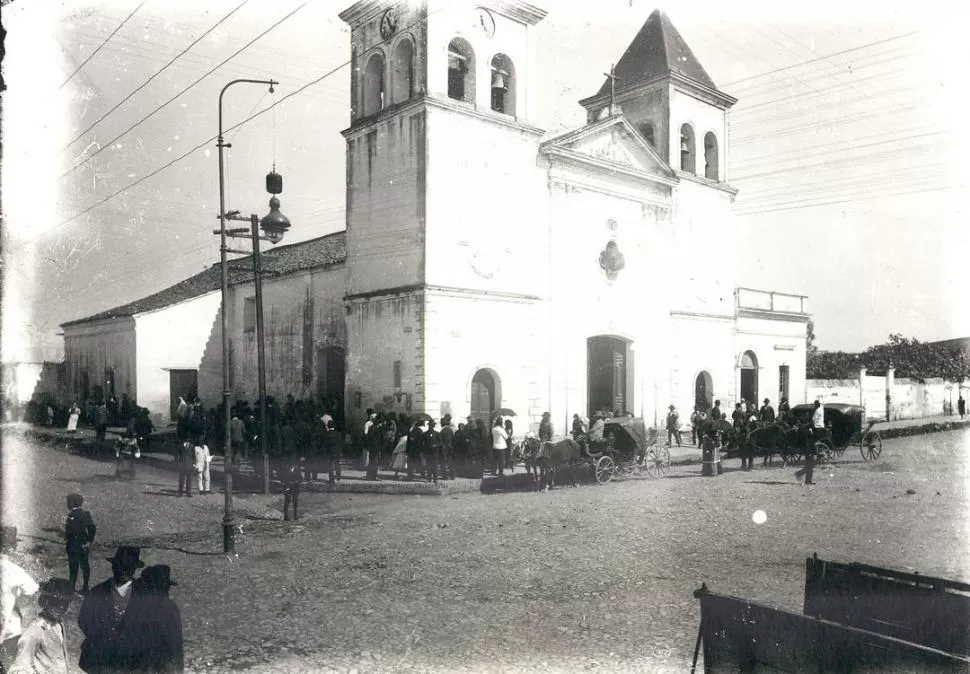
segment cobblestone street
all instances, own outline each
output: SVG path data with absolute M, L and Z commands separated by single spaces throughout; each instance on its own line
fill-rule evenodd
M 10 435 L 4 445 L 4 477 L 23 488 L 4 494 L 4 518 L 21 530 L 20 552 L 66 576 L 61 534 L 64 494 L 80 490 L 99 527 L 92 582 L 109 576 L 107 557 L 118 543 L 142 544 L 145 563 L 169 563 L 179 584 L 172 592 L 183 611 L 187 668 L 194 672 L 395 671 L 686 671 L 690 664 L 700 613 L 691 593 L 705 581 L 712 590 L 801 611 L 805 557 L 864 562 L 962 580 L 968 580 L 968 431 L 886 440 L 880 462 L 865 464 L 851 447 L 839 464 L 816 471 L 816 487 L 798 486 L 789 467 L 740 472 L 732 460 L 720 478 L 700 478 L 700 466 L 678 466 L 665 479 L 628 479 L 606 485 L 498 495 L 410 496 L 302 494 L 303 517 L 297 522 L 278 522 L 280 496 L 243 495 L 235 500 L 241 524 L 237 559 L 221 555 L 222 494 L 175 499 L 173 473 L 144 469 L 135 481 L 114 479 L 114 466 L 28 444 Z M 75 605 L 68 619 L 70 652 L 76 657 L 80 641 Z M 767 522 L 755 525 L 752 512 L 765 510 Z

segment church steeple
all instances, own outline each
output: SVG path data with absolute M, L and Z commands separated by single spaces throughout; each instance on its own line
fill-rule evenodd
M 622 83 L 618 91 L 643 84 L 661 76 L 675 74 L 693 81 L 708 88 L 717 90 L 715 84 L 667 16 L 658 9 L 653 11 L 615 67 L 615 77 Z M 610 80 L 606 79 L 595 97 L 608 95 L 610 91 Z
M 595 95 L 579 101 L 587 111 L 588 124 L 621 112 L 673 168 L 716 182 L 723 182 L 726 148 L 722 147 L 725 136 L 725 112 L 738 100 L 717 89 L 714 82 L 668 17 L 659 10 L 654 10 Z

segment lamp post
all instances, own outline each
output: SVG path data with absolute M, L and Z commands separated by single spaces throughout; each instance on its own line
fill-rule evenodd
M 245 83 L 268 85 L 271 93 L 276 82 L 272 80 L 236 79 L 225 85 L 220 92 L 218 104 L 218 135 L 217 139 L 219 174 L 219 213 L 220 227 L 215 233 L 220 234 L 221 290 L 221 310 L 223 403 L 225 497 L 223 525 L 224 554 L 234 553 L 234 533 L 235 527 L 232 497 L 233 452 L 230 427 L 229 345 L 228 304 L 228 277 L 227 254 L 232 251 L 227 247 L 227 236 L 238 235 L 239 230 L 229 231 L 226 227 L 226 221 L 233 218 L 225 209 L 224 148 L 232 145 L 224 142 L 222 105 L 225 91 L 234 84 Z M 254 244 L 253 256 L 256 288 L 259 295 L 257 305 L 259 362 L 262 428 L 260 432 L 265 457 L 265 377 L 263 360 L 261 291 L 257 223 L 256 215 L 251 217 L 251 234 Z M 268 219 L 275 213 L 285 220 L 278 210 L 279 203 L 274 194 L 272 201 L 276 201 L 276 207 L 264 220 Z M 282 238 L 282 231 L 277 227 L 279 236 L 274 243 Z M 281 192 L 281 179 L 273 185 L 278 185 Z M 270 229 L 274 227 L 271 220 Z

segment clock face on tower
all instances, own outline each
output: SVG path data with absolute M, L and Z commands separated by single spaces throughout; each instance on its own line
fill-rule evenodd
M 483 32 L 487 37 L 491 38 L 495 32 L 495 21 L 490 11 L 482 7 L 478 7 L 475 11 L 474 20 L 475 28 Z
M 382 38 L 386 40 L 394 34 L 398 26 L 398 15 L 396 9 L 390 8 L 385 11 L 381 19 L 380 26 L 380 34 Z

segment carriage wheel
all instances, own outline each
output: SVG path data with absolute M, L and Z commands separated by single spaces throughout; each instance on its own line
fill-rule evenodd
M 649 476 L 654 478 L 663 476 L 669 471 L 670 465 L 670 454 L 668 450 L 662 447 L 653 446 L 648 449 L 644 458 L 644 468 Z
M 603 484 L 607 483 L 613 478 L 615 470 L 615 463 L 611 457 L 607 455 L 602 455 L 597 461 L 595 465 L 595 476 L 598 483 Z
M 817 463 L 822 464 L 831 462 L 835 454 L 833 448 L 823 441 L 817 441 L 814 445 L 814 449 Z
M 793 464 L 800 460 L 801 456 L 801 452 L 797 448 L 789 447 L 785 447 L 779 452 L 784 464 L 786 465 Z
M 876 432 L 870 431 L 864 434 L 860 443 L 860 448 L 863 458 L 866 462 L 873 461 L 879 458 L 882 450 L 882 444 L 880 435 Z

